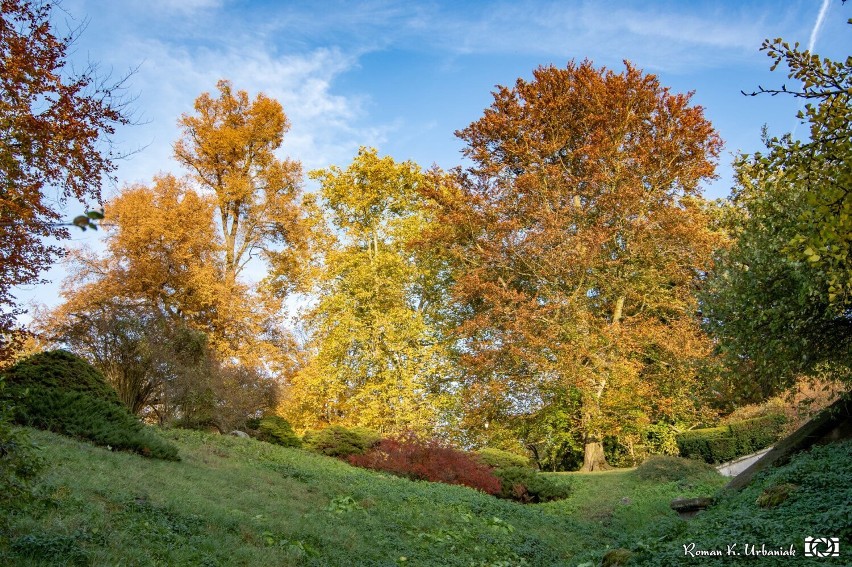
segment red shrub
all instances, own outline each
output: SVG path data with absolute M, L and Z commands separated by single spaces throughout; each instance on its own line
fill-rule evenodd
M 415 480 L 422 480 L 467 486 L 493 495 L 500 494 L 501 483 L 488 466 L 483 464 L 470 454 L 443 445 L 435 440 L 424 442 L 412 436 L 390 439 L 383 439 L 366 454 L 347 457 L 350 463 L 359 467 L 388 472 Z

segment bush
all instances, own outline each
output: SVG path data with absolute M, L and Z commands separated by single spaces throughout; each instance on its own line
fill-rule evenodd
M 678 435 L 677 441 L 681 456 L 689 458 L 699 458 L 708 463 L 722 463 L 757 451 L 770 445 L 778 439 L 782 432 L 786 417 L 778 414 L 773 414 L 718 427 L 688 431 Z
M 25 431 L 13 428 L 11 422 L 13 412 L 11 404 L 7 401 L 0 400 L 0 509 L 20 508 L 32 499 L 33 495 L 30 484 L 42 467 L 42 461 L 35 452 L 35 447 L 30 441 Z M 0 375 L 0 396 L 4 388 L 4 381 Z
M 414 480 L 423 480 L 470 487 L 492 495 L 498 495 L 501 490 L 501 483 L 488 466 L 480 462 L 471 454 L 444 446 L 437 441 L 422 442 L 411 436 L 392 439 L 383 439 L 373 448 L 363 455 L 351 455 L 347 460 L 355 466 L 387 472 Z
M 570 490 L 568 486 L 557 484 L 528 467 L 511 466 L 497 469 L 492 472 L 500 479 L 501 487 L 498 497 L 514 500 L 525 503 L 536 503 L 562 499 L 568 497 Z
M 144 456 L 179 461 L 176 448 L 145 427 L 118 399 L 117 395 L 94 368 L 81 359 L 64 351 L 54 351 L 35 355 L 18 363 L 3 374 L 9 384 L 3 401 L 14 403 L 14 419 L 16 423 L 85 439 L 102 446 L 132 451 Z
M 314 452 L 329 456 L 340 458 L 345 458 L 352 455 L 362 455 L 379 441 L 380 436 L 377 432 L 364 428 L 348 429 L 342 426 L 334 425 L 319 431 L 310 431 L 305 433 L 302 440 L 304 447 Z
M 80 393 L 124 408 L 117 393 L 106 381 L 101 373 L 83 359 L 67 351 L 55 350 L 36 354 L 21 361 L 3 373 L 10 388 L 31 386 Z
M 698 478 L 711 473 L 715 474 L 715 469 L 710 465 L 702 461 L 672 456 L 665 456 L 659 455 L 650 457 L 639 466 L 636 471 L 636 476 L 642 480 L 656 482 L 670 482 Z
M 483 463 L 492 468 L 501 469 L 511 467 L 531 467 L 530 458 L 510 452 L 493 448 L 483 448 L 476 452 L 477 458 Z
M 282 446 L 298 448 L 302 446 L 302 442 L 299 437 L 295 434 L 289 422 L 277 415 L 264 416 L 259 420 L 254 428 L 258 431 L 257 439 Z

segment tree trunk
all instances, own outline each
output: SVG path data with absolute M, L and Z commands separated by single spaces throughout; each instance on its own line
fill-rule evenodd
M 594 471 L 607 470 L 611 468 L 606 461 L 602 444 L 600 440 L 592 436 L 587 436 L 584 447 L 584 463 L 580 470 L 582 472 L 590 472 Z

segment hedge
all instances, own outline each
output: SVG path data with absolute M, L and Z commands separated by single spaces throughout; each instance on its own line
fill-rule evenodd
M 725 426 L 687 431 L 677 436 L 677 443 L 682 457 L 701 459 L 708 463 L 716 464 L 728 461 L 753 453 L 770 445 L 779 439 L 787 417 L 780 414 L 772 414 L 761 417 L 734 423 Z

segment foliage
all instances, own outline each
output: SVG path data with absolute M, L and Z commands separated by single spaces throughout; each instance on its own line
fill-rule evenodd
M 257 425 L 252 429 L 258 429 L 258 439 L 286 447 L 293 447 L 298 448 L 302 446 L 302 441 L 294 432 L 290 424 L 282 417 L 275 415 L 268 415 L 257 420 Z
M 773 414 L 730 424 L 719 427 L 686 431 L 676 436 L 681 457 L 701 459 L 709 463 L 722 463 L 753 453 L 770 445 L 778 439 L 782 432 L 786 417 L 779 414 Z
M 206 335 L 177 322 L 168 321 L 157 311 L 152 312 L 143 306 L 124 306 L 113 302 L 92 308 L 84 320 L 78 313 L 55 332 L 75 351 L 93 359 L 93 364 L 116 390 L 124 403 L 134 414 L 161 424 L 178 424 L 185 427 L 216 427 L 223 432 L 244 426 L 246 420 L 260 411 L 274 407 L 277 399 L 277 383 L 253 369 L 221 363 L 208 346 Z
M 33 496 L 30 485 L 42 468 L 42 464 L 34 446 L 25 431 L 11 427 L 14 414 L 13 407 L 5 395 L 5 377 L 0 374 L 0 510 L 8 510 L 12 508 L 23 508 Z
M 50 236 L 59 240 L 68 238 L 67 229 L 59 224 L 60 206 L 70 199 L 99 201 L 102 177 L 114 171 L 116 154 L 100 145 L 112 134 L 116 126 L 130 123 L 124 105 L 117 95 L 122 87 L 121 82 L 111 85 L 96 76 L 96 67 L 90 66 L 79 74 L 69 72 L 67 57 L 75 38 L 74 31 L 65 36 L 57 36 L 52 24 L 53 3 L 22 0 L 3 0 L 0 24 L 0 188 L 0 339 L 0 360 L 7 358 L 8 334 L 19 311 L 11 291 L 16 286 L 39 283 L 39 274 L 64 252 L 60 246 L 45 239 Z
M 679 450 L 677 443 L 677 429 L 668 423 L 656 423 L 648 426 L 645 431 L 644 436 L 646 451 L 652 455 L 679 455 Z
M 64 318 L 58 312 L 50 325 L 54 340 L 61 341 L 78 354 L 91 360 L 94 367 L 103 375 L 125 405 L 135 415 L 152 417 L 161 423 L 169 421 L 177 401 L 177 392 L 203 364 L 207 355 L 206 336 L 183 325 L 165 319 L 160 311 L 148 308 L 144 305 L 123 304 L 118 300 L 94 305 L 85 311 L 76 309 Z
M 534 503 L 547 502 L 567 498 L 570 494 L 570 488 L 567 484 L 554 482 L 548 477 L 537 472 L 529 467 L 521 466 L 508 466 L 494 469 L 494 474 L 500 481 L 500 488 L 499 497 L 518 501 L 524 503 Z
M 643 480 L 657 482 L 683 481 L 709 475 L 715 474 L 715 469 L 702 461 L 673 456 L 657 455 L 647 458 L 636 470 L 637 477 Z
M 320 183 L 321 212 L 314 207 L 313 217 L 317 230 L 316 238 L 320 265 L 315 282 L 316 304 L 307 315 L 310 361 L 293 379 L 280 411 L 298 428 L 316 428 L 331 424 L 368 427 L 387 433 L 415 432 L 431 434 L 442 405 L 441 384 L 449 372 L 441 336 L 434 321 L 437 307 L 432 292 L 437 280 L 429 257 L 413 250 L 409 243 L 423 232 L 430 223 L 420 192 L 430 178 L 413 162 L 396 163 L 391 157 L 379 157 L 375 150 L 362 148 L 346 170 L 334 167 L 309 174 Z
M 478 460 L 492 468 L 522 467 L 531 468 L 530 458 L 518 454 L 503 450 L 489 447 L 478 450 L 475 454 Z
M 334 425 L 318 431 L 307 431 L 302 440 L 305 448 L 320 454 L 340 458 L 345 458 L 349 456 L 362 454 L 371 448 L 380 440 L 380 436 L 377 432 L 364 428 L 353 428 L 349 429 L 338 425 Z
M 363 454 L 351 455 L 347 460 L 352 464 L 359 467 L 388 472 L 415 480 L 422 480 L 467 486 L 491 494 L 498 494 L 501 489 L 500 482 L 488 466 L 480 462 L 472 455 L 446 446 L 435 440 L 422 441 L 411 435 L 403 437 L 382 439 L 373 447 Z
M 64 304 L 49 314 L 41 324 L 45 333 L 60 340 L 72 339 L 78 342 L 101 342 L 101 334 L 111 332 L 111 320 L 138 312 L 142 318 L 157 317 L 164 325 L 189 328 L 206 334 L 214 351 L 224 358 L 238 357 L 243 364 L 252 365 L 261 360 L 272 362 L 270 351 L 287 344 L 288 337 L 271 319 L 272 304 L 237 282 L 226 285 L 221 243 L 213 217 L 215 206 L 212 200 L 199 194 L 184 181 L 169 175 L 156 176 L 151 186 L 138 185 L 126 188 L 107 204 L 109 222 L 106 226 L 106 249 L 101 255 L 81 250 L 72 252 L 71 274 L 63 284 Z M 90 337 L 85 325 L 88 320 L 104 321 L 107 327 Z M 83 344 L 87 351 L 94 351 L 96 346 Z
M 740 492 L 724 491 L 719 494 L 716 504 L 688 522 L 645 539 L 640 545 L 631 545 L 638 553 L 634 564 L 660 566 L 679 564 L 684 561 L 684 545 L 694 541 L 697 548 L 726 550 L 728 545 L 736 544 L 735 551 L 744 553 L 744 544 L 755 544 L 759 550 L 762 543 L 770 550 L 795 548 L 797 557 L 803 554 L 805 537 L 839 537 L 841 558 L 832 562 L 832 558 L 819 559 L 820 564 L 833 565 L 847 564 L 844 548 L 852 539 L 852 527 L 848 522 L 852 509 L 848 496 L 852 475 L 852 441 L 846 441 L 813 447 L 810 451 L 795 455 L 788 465 L 763 472 Z M 761 506 L 760 496 L 773 489 L 786 494 L 786 498 L 772 506 Z M 760 557 L 761 565 L 785 565 L 790 563 L 790 557 Z M 723 556 L 720 561 L 716 558 L 701 558 L 710 564 L 728 564 Z
M 721 142 L 699 107 L 690 105 L 690 96 L 670 93 L 653 75 L 646 75 L 628 63 L 621 74 L 585 62 L 564 68 L 542 67 L 534 71 L 532 81 L 518 80 L 513 88 L 499 87 L 483 117 L 456 134 L 468 145 L 463 152 L 475 165 L 433 192 L 441 207 L 433 242 L 460 266 L 453 286 L 460 321 L 456 329 L 466 373 L 461 394 L 469 407 L 466 423 L 501 422 L 541 409 L 554 394 L 578 393 L 581 411 L 573 423 L 586 447 L 584 470 L 603 466 L 601 442 L 605 431 L 618 436 L 622 428 L 665 419 L 672 421 L 695 414 L 702 390 L 696 379 L 696 364 L 711 346 L 699 328 L 692 292 L 716 239 L 698 185 L 712 177 Z
M 235 91 L 230 81 L 220 80 L 217 84 L 218 98 L 204 92 L 195 101 L 195 115 L 183 114 L 179 121 L 183 136 L 174 145 L 175 158 L 190 171 L 199 185 L 214 194 L 225 256 L 223 267 L 226 288 L 234 285 L 238 275 L 252 257 L 260 255 L 273 264 L 276 286 L 284 290 L 291 287 L 296 279 L 301 261 L 303 228 L 298 200 L 301 168 L 298 162 L 277 158 L 274 153 L 280 148 L 289 123 L 279 102 L 260 93 L 251 102 L 246 91 Z
M 178 461 L 177 449 L 143 426 L 136 417 L 130 414 L 104 379 L 91 365 L 66 351 L 54 351 L 35 355 L 18 363 L 3 373 L 7 386 L 2 403 L 14 403 L 14 419 L 16 423 L 35 427 L 89 440 L 99 445 L 136 452 L 144 456 Z
M 164 423 L 179 422 L 190 427 L 214 425 L 224 432 L 243 425 L 247 418 L 276 404 L 277 383 L 269 373 L 286 374 L 293 361 L 286 361 L 290 338 L 269 315 L 269 305 L 254 297 L 245 286 L 235 284 L 226 288 L 213 216 L 213 203 L 173 176 L 157 176 L 152 187 L 138 186 L 127 188 L 108 204 L 110 213 L 106 236 L 107 252 L 97 256 L 78 251 L 72 256 L 76 261 L 73 274 L 64 284 L 65 303 L 40 320 L 41 333 L 91 359 L 134 413 Z
M 834 62 L 778 40 L 764 42 L 763 48 L 774 61 L 773 69 L 784 63 L 789 68 L 789 77 L 802 82 L 801 90 L 762 91 L 786 93 L 808 101 L 798 117 L 811 128 L 809 140 L 794 140 L 791 135 L 766 139 L 766 152 L 739 156 L 736 162 L 737 184 L 732 193 L 725 221 L 734 240 L 730 247 L 717 252 L 715 269 L 702 298 L 709 329 L 717 339 L 731 366 L 752 375 L 751 383 L 760 385 L 766 398 L 793 384 L 800 374 L 852 380 L 852 318 L 852 196 L 849 190 L 852 178 L 852 59 Z
M 8 369 L 3 374 L 8 384 L 22 390 L 32 385 L 37 385 L 44 388 L 76 392 L 119 406 L 121 403 L 115 391 L 95 368 L 81 358 L 63 350 L 57 350 L 46 352 L 36 353 Z

